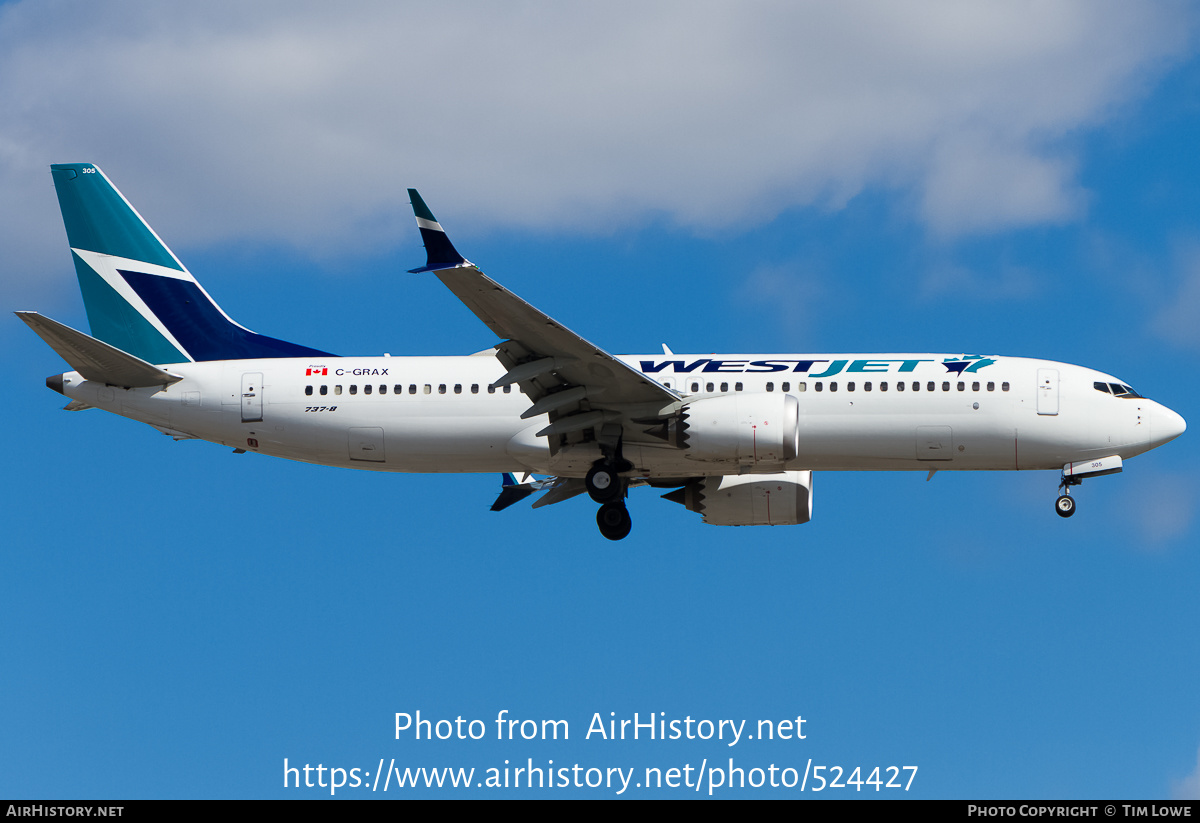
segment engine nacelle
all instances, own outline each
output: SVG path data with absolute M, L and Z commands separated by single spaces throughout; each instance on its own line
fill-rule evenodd
M 812 517 L 813 493 L 812 471 L 788 471 L 772 474 L 709 476 L 693 482 L 662 497 L 683 504 L 688 509 L 702 514 L 705 523 L 715 525 L 792 525 L 808 522 Z
M 682 411 L 682 444 L 686 449 L 684 455 L 689 459 L 701 461 L 733 461 L 747 465 L 782 465 L 798 456 L 800 435 L 799 420 L 799 404 L 796 398 L 786 393 L 736 393 L 690 402 Z

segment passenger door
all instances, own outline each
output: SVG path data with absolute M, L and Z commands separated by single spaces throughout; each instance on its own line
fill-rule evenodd
M 244 373 L 242 377 L 241 390 L 241 416 L 242 422 L 257 422 L 263 420 L 262 386 L 262 373 Z

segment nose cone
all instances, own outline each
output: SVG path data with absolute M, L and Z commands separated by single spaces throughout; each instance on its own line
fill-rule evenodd
M 1151 446 L 1156 447 L 1162 445 L 1180 436 L 1186 429 L 1186 423 L 1182 416 L 1166 407 L 1156 403 L 1151 413 Z
M 64 389 L 64 379 L 62 374 L 57 374 L 46 378 L 46 383 L 47 387 L 61 394 L 65 394 Z

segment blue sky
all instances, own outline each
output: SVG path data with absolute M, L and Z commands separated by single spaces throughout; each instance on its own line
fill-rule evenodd
M 436 279 L 403 273 L 425 260 L 403 189 L 416 185 L 460 249 L 500 282 L 608 351 L 913 351 L 982 352 L 1061 359 L 1111 372 L 1194 422 L 1200 394 L 1191 375 L 1200 347 L 1199 67 L 1194 12 L 1179 4 L 759 4 L 752 13 L 724 4 L 604 6 L 352 4 L 334 18 L 318 4 L 194 9 L 66 2 L 0 6 L 0 238 L 4 303 L 87 328 L 47 165 L 82 160 L 100 165 L 232 317 L 257 331 L 340 353 L 459 354 L 487 348 L 495 339 Z M 1194 797 L 1200 796 L 1200 618 L 1194 433 L 1083 486 L 1071 521 L 1054 516 L 1055 473 L 819 473 L 812 523 L 788 528 L 719 528 L 641 488 L 630 496 L 633 536 L 615 545 L 597 535 L 590 501 L 489 513 L 498 477 L 385 475 L 300 465 L 167 438 L 147 427 L 95 411 L 67 414 L 42 381 L 64 366 L 16 317 L 0 331 L 11 365 L 0 625 L 0 797 L 326 797 L 329 789 L 283 789 L 283 763 L 376 771 L 380 759 L 411 767 L 613 767 L 780 766 L 919 766 L 908 797 Z M 806 718 L 804 741 L 584 740 L 594 714 L 721 720 Z M 395 713 L 486 722 L 484 741 L 395 739 Z M 517 719 L 567 719 L 570 741 L 496 741 L 499 711 Z M 612 796 L 605 788 L 431 790 L 432 796 Z M 790 796 L 788 789 L 720 789 L 716 796 Z M 691 789 L 629 789 L 625 796 L 680 796 Z M 337 797 L 404 797 L 345 787 Z

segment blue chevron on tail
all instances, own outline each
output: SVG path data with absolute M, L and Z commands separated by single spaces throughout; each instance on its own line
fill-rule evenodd
M 108 344 L 153 364 L 199 361 L 334 355 L 252 332 L 230 319 L 99 168 L 92 164 L 52 164 L 51 169 L 92 334 Z

